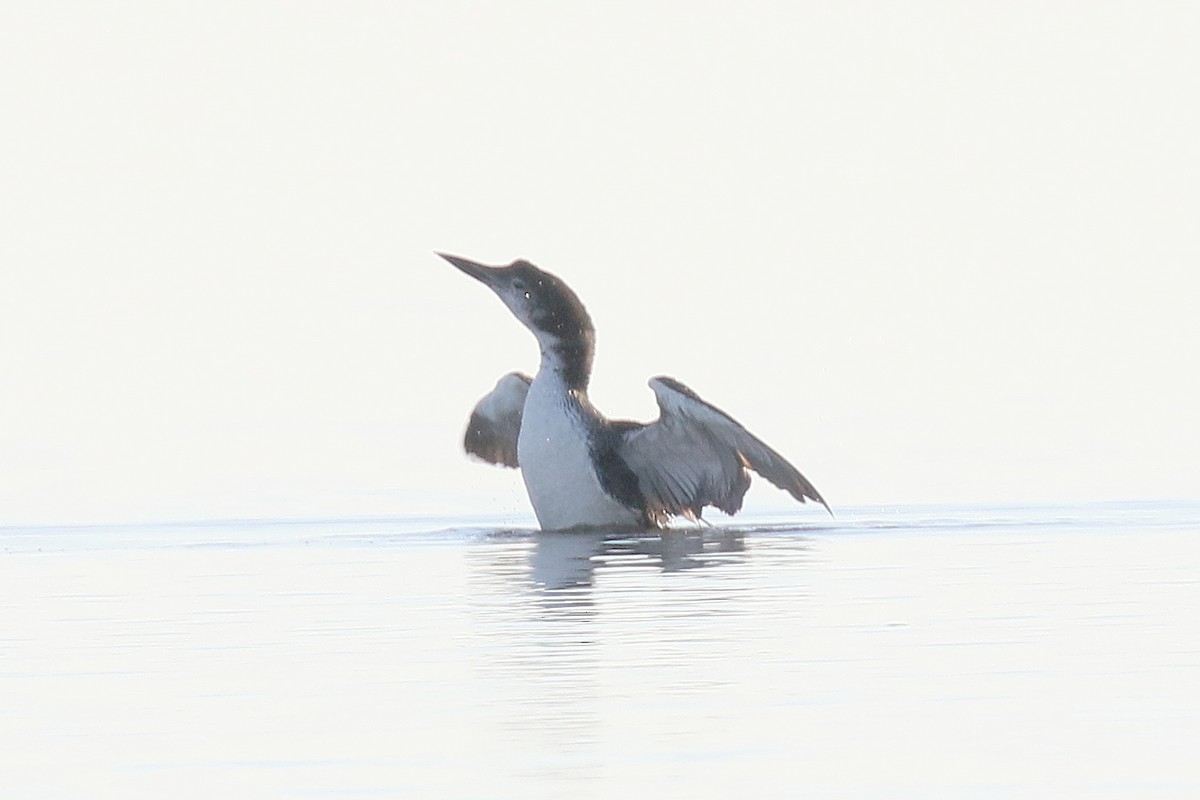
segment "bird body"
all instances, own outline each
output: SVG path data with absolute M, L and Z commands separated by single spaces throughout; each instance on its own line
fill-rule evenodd
M 801 502 L 811 498 L 830 509 L 813 485 L 789 462 L 729 416 L 674 379 L 662 376 L 650 380 L 660 411 L 659 419 L 649 424 L 607 419 L 592 406 L 587 394 L 594 348 L 594 329 L 589 315 L 576 295 L 560 279 L 522 260 L 503 267 L 491 267 L 440 253 L 449 262 L 491 288 L 538 340 L 542 359 L 534 379 L 515 372 L 505 376 L 474 408 L 464 441 L 466 451 L 493 463 L 519 467 L 542 529 L 650 526 L 665 525 L 674 515 L 698 520 L 707 505 L 733 515 L 739 510 L 750 481 L 747 468 L 757 472 Z
M 602 435 L 605 421 L 583 394 L 565 387 L 558 371 L 542 368 L 532 382 L 525 404 L 518 444 L 519 461 L 525 485 L 540 525 L 545 529 L 565 529 L 584 526 L 605 527 L 639 525 L 645 521 L 638 510 L 625 505 L 603 488 L 595 457 L 595 439 Z

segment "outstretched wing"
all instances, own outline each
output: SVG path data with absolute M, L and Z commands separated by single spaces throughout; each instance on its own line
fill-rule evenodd
M 514 468 L 518 466 L 517 446 L 525 401 L 532 378 L 518 372 L 514 372 L 501 377 L 493 390 L 478 402 L 472 412 L 464 438 L 464 447 L 467 453 L 474 455 L 488 462 Z
M 800 501 L 813 500 L 830 509 L 816 489 L 793 465 L 724 412 L 701 399 L 686 386 L 668 377 L 660 376 L 649 381 L 661 411 L 660 417 L 656 422 L 625 431 L 616 453 L 636 476 L 639 490 L 651 520 L 661 523 L 674 514 L 696 519 L 707 504 L 730 514 L 738 512 L 750 483 L 747 466 Z

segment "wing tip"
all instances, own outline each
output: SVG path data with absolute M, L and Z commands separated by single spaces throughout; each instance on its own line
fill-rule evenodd
M 821 504 L 829 515 L 831 519 L 836 519 L 836 516 L 827 502 L 819 494 L 814 491 L 814 495 L 813 499 Z
M 788 491 L 803 504 L 810 500 L 821 504 L 832 519 L 837 519 L 828 503 L 816 489 L 807 479 L 803 479 L 804 483 Z
M 676 379 L 666 375 L 659 375 L 649 378 L 648 385 L 657 393 L 660 389 L 664 389 L 682 394 L 691 399 L 700 400 L 699 396 L 690 388 Z

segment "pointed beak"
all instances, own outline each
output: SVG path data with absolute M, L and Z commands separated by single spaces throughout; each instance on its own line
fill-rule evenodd
M 503 268 L 488 266 L 459 257 L 439 252 L 438 255 L 468 275 L 480 281 L 491 288 L 495 288 L 503 272 Z

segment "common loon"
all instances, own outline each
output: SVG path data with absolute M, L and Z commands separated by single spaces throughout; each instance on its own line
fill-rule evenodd
M 660 419 L 647 424 L 606 418 L 590 403 L 587 392 L 594 352 L 594 327 L 579 297 L 560 279 L 522 259 L 505 266 L 487 266 L 454 255 L 437 254 L 494 291 L 512 312 L 537 338 L 542 359 L 535 378 L 515 372 L 504 376 L 474 408 L 464 440 L 465 451 L 492 463 L 519 468 L 540 526 L 547 531 L 585 527 L 652 527 L 665 525 L 673 516 L 698 521 L 706 505 L 732 515 L 739 511 L 750 482 L 747 466 L 801 502 L 816 500 L 833 514 L 819 492 L 792 464 L 729 416 L 671 377 L 659 376 L 648 381 L 660 409 Z

